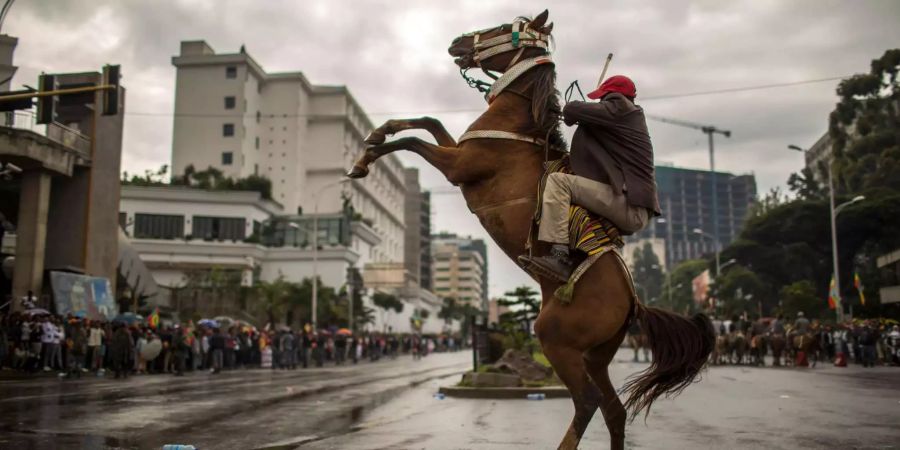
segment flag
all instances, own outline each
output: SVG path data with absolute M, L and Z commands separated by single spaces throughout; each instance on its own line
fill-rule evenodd
M 148 324 L 151 328 L 155 329 L 158 327 L 159 323 L 159 317 L 158 308 L 155 308 L 153 313 L 148 317 Z
M 834 276 L 833 276 L 830 283 L 828 302 L 829 309 L 836 310 L 840 303 L 840 297 L 837 291 L 836 284 Z
M 863 306 L 865 306 L 864 287 L 859 276 L 858 272 L 854 272 L 854 286 L 857 290 L 859 295 L 860 301 Z

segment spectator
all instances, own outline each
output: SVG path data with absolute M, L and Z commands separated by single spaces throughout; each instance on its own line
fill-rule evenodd
M 134 354 L 132 337 L 127 326 L 123 325 L 118 325 L 113 335 L 110 345 L 110 356 L 112 367 L 115 372 L 115 378 L 127 378 L 131 361 Z
M 172 333 L 172 348 L 174 371 L 173 370 L 175 376 L 183 376 L 185 368 L 185 361 L 190 350 L 184 331 L 180 326 L 176 325 Z
M 214 328 L 212 336 L 210 338 L 211 364 L 212 366 L 211 373 L 218 374 L 222 370 L 226 338 L 221 332 L 219 328 Z
M 76 321 L 72 324 L 71 333 L 68 341 L 68 365 L 69 363 L 67 377 L 75 377 L 80 378 L 84 366 L 87 344 L 87 337 L 80 322 Z
M 105 333 L 98 322 L 93 322 L 88 332 L 87 357 L 85 366 L 89 369 L 97 371 L 101 369 L 103 360 L 103 342 L 105 337 Z

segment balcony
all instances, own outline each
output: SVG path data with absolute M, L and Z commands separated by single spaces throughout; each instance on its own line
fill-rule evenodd
M 71 175 L 74 165 L 89 165 L 91 160 L 91 140 L 76 130 L 55 122 L 48 125 L 38 125 L 33 111 L 23 110 L 0 114 L 0 154 L 15 160 L 27 169 L 38 167 L 65 175 Z

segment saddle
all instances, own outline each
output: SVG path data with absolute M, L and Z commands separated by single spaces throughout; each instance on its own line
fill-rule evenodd
M 637 298 L 634 290 L 632 277 L 619 251 L 625 245 L 620 232 L 612 222 L 603 217 L 593 213 L 578 205 L 572 203 L 569 210 L 569 246 L 582 252 L 586 257 L 574 270 L 568 282 L 557 290 L 556 296 L 566 303 L 571 300 L 574 285 L 587 269 L 605 253 L 611 251 L 616 255 L 628 275 L 633 297 Z M 542 199 L 548 176 L 553 173 L 572 173 L 568 154 L 561 158 L 547 162 L 538 187 L 538 201 L 525 249 L 532 252 L 534 236 L 541 219 Z M 546 276 L 539 267 L 520 258 L 520 264 L 535 280 L 540 276 Z

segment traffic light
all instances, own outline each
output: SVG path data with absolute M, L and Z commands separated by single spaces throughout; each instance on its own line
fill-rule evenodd
M 119 107 L 119 91 L 120 69 L 120 65 L 107 65 L 103 67 L 102 78 L 101 85 L 115 86 L 112 88 L 102 90 L 102 115 L 117 115 Z
M 56 95 L 52 96 L 39 97 L 37 103 L 37 113 L 36 124 L 49 124 L 55 121 L 57 115 L 56 111 L 58 100 Z M 38 92 L 44 92 L 56 90 L 56 76 L 47 74 L 40 74 L 38 82 Z

